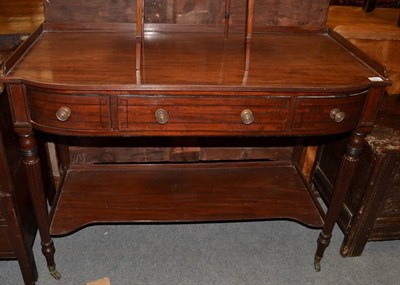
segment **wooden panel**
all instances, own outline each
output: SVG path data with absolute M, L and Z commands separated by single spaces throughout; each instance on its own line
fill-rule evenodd
M 2 210 L 0 208 L 0 225 L 5 224 L 5 217 Z M 3 190 L 2 187 L 0 187 L 0 194 Z M 1 196 L 0 199 L 3 199 Z M 1 201 L 0 204 L 1 206 Z M 1 234 L 0 236 L 1 238 Z
M 225 0 L 203 0 L 199 1 L 187 0 L 174 0 L 174 5 L 173 16 L 174 14 L 173 22 L 181 24 L 221 24 L 224 22 Z M 149 0 L 144 4 L 148 5 Z
M 10 101 L 12 122 L 15 128 L 30 128 L 30 122 L 29 124 L 30 118 L 27 112 L 28 109 L 26 105 L 25 96 L 25 87 L 22 85 L 10 84 L 7 91 L 9 95 L 9 101 Z
M 80 0 L 71 0 L 67 1 L 44 1 L 45 5 L 45 15 L 47 22 L 83 22 L 87 23 L 94 22 L 125 22 L 134 23 L 136 15 L 136 2 L 132 0 L 94 0 L 90 1 Z M 259 28 L 271 26 L 291 26 L 316 29 L 324 28 L 326 22 L 329 4 L 329 0 L 312 0 L 308 1 L 288 0 L 279 1 L 271 0 L 255 1 L 255 6 L 254 25 Z M 203 0 L 199 1 L 187 0 L 145 0 L 145 22 L 150 23 L 207 24 L 223 24 L 225 16 L 225 0 Z M 231 10 L 231 25 L 239 25 L 244 27 L 246 12 L 246 0 L 239 0 L 237 1 L 232 1 Z
M 397 172 L 396 170 L 394 177 L 393 175 L 392 183 L 389 194 L 389 199 L 387 199 L 382 209 L 381 210 L 382 217 L 396 217 L 399 223 L 400 219 L 400 170 L 399 166 L 400 156 L 399 154 L 397 157 L 397 163 L 398 164 L 393 167 L 397 167 Z
M 8 258 L 15 257 L 14 249 L 11 243 L 11 241 L 9 237 L 8 226 L 0 224 L 0 257 L 2 253 L 7 253 L 6 257 Z
M 378 180 L 378 191 L 382 191 L 385 193 L 383 196 L 382 206 L 378 209 L 373 209 L 372 213 L 376 212 L 376 221 L 369 235 L 369 240 L 400 239 L 400 157 L 399 148 L 393 150 L 388 146 L 387 154 L 382 156 L 382 153 L 375 154 L 380 158 L 381 155 L 386 162 L 384 172 L 388 174 Z M 397 132 L 397 139 L 399 136 L 399 132 Z M 399 142 L 396 140 L 394 145 Z M 391 140 L 389 136 L 387 140 Z
M 255 1 L 254 18 L 254 26 L 259 28 L 273 26 L 287 26 L 300 27 L 314 29 L 320 29 L 324 27 L 326 23 L 329 4 L 329 0 L 310 0 L 306 1 L 290 0 L 283 0 L 278 1 L 274 0 L 264 0 L 260 1 Z M 236 1 L 232 1 L 231 17 L 232 25 L 237 24 L 244 25 L 246 6 L 246 0 L 240 0 Z
M 284 160 L 289 161 L 291 157 L 291 148 L 265 147 L 266 148 L 258 147 L 235 148 L 219 147 L 184 147 L 179 147 L 69 147 L 72 164 L 79 164 L 113 163 L 146 162 L 175 162 L 184 161 L 188 162 L 207 161 L 220 161 L 257 160 Z
M 323 130 L 327 133 L 333 133 L 349 131 L 357 126 L 360 114 L 363 109 L 363 103 L 366 96 L 366 92 L 360 95 L 338 98 L 298 98 L 297 101 L 296 113 L 293 125 L 293 130 Z M 342 122 L 335 122 L 334 118 L 331 117 L 331 111 L 334 109 L 338 109 L 345 114 Z
M 363 115 L 361 119 L 361 125 L 370 131 L 371 131 L 372 128 L 374 124 L 378 109 L 378 108 L 375 107 L 380 105 L 379 104 L 381 100 L 384 93 L 384 87 L 374 87 L 369 90 L 367 99 L 365 105 L 365 109 Z
M 266 132 L 283 131 L 286 125 L 288 116 L 290 99 L 283 97 L 279 98 L 261 97 L 257 97 L 237 98 L 233 97 L 181 96 L 177 97 L 159 96 L 143 97 L 145 96 L 119 96 L 118 101 L 118 124 L 119 130 L 156 131 L 168 132 L 179 131 L 208 132 L 228 130 L 232 132 Z M 163 109 L 168 113 L 169 119 L 166 124 L 160 124 L 156 122 L 155 114 L 158 109 Z M 246 109 L 252 111 L 254 118 L 254 122 L 250 124 L 243 124 L 241 120 L 241 112 Z
M 55 94 L 40 90 L 30 89 L 28 93 L 31 107 L 31 118 L 34 123 L 45 127 L 65 129 L 86 130 L 92 130 L 107 129 L 111 128 L 108 96 L 104 95 L 71 95 Z M 62 107 L 68 107 L 72 113 L 66 121 L 60 121 L 56 116 L 57 111 Z
M 133 23 L 136 22 L 136 1 L 130 0 L 93 0 L 89 1 L 85 0 L 70 0 L 66 1 L 44 1 L 45 7 L 45 17 L 47 22 L 84 22 L 88 23 L 95 22 L 129 22 Z
M 172 137 L 158 137 L 154 138 L 138 137 L 121 138 L 117 140 L 110 138 L 86 138 L 78 137 L 76 138 L 69 138 L 68 143 L 69 156 L 71 164 L 102 164 L 106 163 L 171 162 L 184 161 L 188 162 L 201 161 L 235 161 L 252 160 L 283 161 L 287 162 L 292 160 L 293 144 L 296 139 L 288 138 L 283 140 L 269 137 L 233 137 L 228 140 L 224 137 L 209 137 L 205 138 L 197 137 L 186 137 L 182 138 Z
M 90 223 L 113 222 L 156 222 L 244 220 L 278 218 L 293 219 L 315 227 L 320 227 L 323 223 L 319 208 L 293 166 L 269 166 L 265 163 L 236 163 L 226 164 L 214 163 L 210 164 L 150 165 L 124 166 L 111 168 L 104 165 L 94 168 L 69 172 L 57 203 L 51 227 L 51 233 L 56 235 L 67 233 Z

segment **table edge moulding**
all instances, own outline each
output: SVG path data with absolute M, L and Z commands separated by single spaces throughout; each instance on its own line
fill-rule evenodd
M 329 242 L 358 160 L 366 136 L 371 130 L 384 89 L 391 82 L 386 78 L 384 68 L 360 52 L 346 40 L 327 28 L 310 29 L 276 26 L 253 32 L 253 15 L 257 1 L 247 0 L 245 28 L 229 27 L 231 0 L 225 0 L 225 23 L 197 28 L 191 25 L 146 24 L 144 18 L 144 1 L 136 1 L 136 23 L 75 23 L 47 21 L 18 48 L 5 63 L 0 80 L 6 85 L 14 130 L 19 137 L 19 144 L 28 176 L 30 193 L 38 223 L 42 247 L 51 274 L 57 279 L 61 277 L 55 268 L 53 236 L 69 234 L 88 224 L 123 222 L 186 222 L 291 219 L 310 227 L 322 228 L 314 261 L 315 270 L 320 271 L 320 261 Z M 291 160 L 278 161 L 221 161 L 215 162 L 69 165 L 65 170 L 64 180 L 49 212 L 45 198 L 35 131 L 57 140 L 66 141 L 78 137 L 101 139 L 187 138 L 245 138 L 296 139 Z M 351 134 L 341 165 L 330 205 L 325 215 L 300 169 L 299 164 L 303 139 L 329 137 L 347 132 Z M 46 3 L 49 14 L 52 3 Z M 95 0 L 101 4 L 109 0 Z M 329 5 L 327 0 L 320 6 Z

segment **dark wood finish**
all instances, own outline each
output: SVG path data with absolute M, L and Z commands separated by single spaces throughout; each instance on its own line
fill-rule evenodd
M 365 0 L 364 3 L 364 7 L 362 8 L 366 11 L 364 12 L 372 12 L 377 6 L 377 1 L 375 0 Z
M 110 163 L 167 162 L 197 162 L 202 161 L 206 162 L 213 161 L 237 161 L 256 160 L 279 161 L 290 161 L 292 149 L 287 147 L 229 147 L 181 147 L 118 147 L 114 146 L 110 147 L 86 147 L 72 146 L 69 148 L 72 164 L 99 164 Z
M 231 13 L 231 0 L 225 0 L 225 36 L 228 36 L 229 32 L 230 21 Z
M 161 130 L 165 133 L 190 132 L 194 129 L 198 132 L 208 133 L 213 134 L 208 130 L 214 130 L 218 134 L 220 129 L 228 128 L 239 134 L 270 132 L 281 131 L 286 128 L 289 112 L 290 98 L 283 96 L 279 98 L 274 98 L 257 96 L 251 97 L 241 98 L 225 96 L 203 96 L 199 97 L 187 96 L 156 96 L 150 103 L 147 96 L 129 96 L 120 95 L 117 100 L 118 112 L 118 126 L 115 127 L 121 131 L 133 131 L 139 134 L 142 133 L 157 132 Z M 242 123 L 240 115 L 244 106 L 251 109 L 256 119 L 256 121 L 250 125 L 246 125 Z M 169 122 L 161 127 L 155 120 L 155 111 L 160 108 L 165 109 L 169 115 Z
M 281 218 L 293 219 L 314 227 L 323 226 L 320 210 L 315 208 L 309 192 L 293 166 L 289 165 L 272 166 L 264 163 L 240 163 L 232 164 L 214 163 L 198 165 L 166 165 L 122 166 L 117 168 L 110 166 L 100 166 L 89 169 L 74 168 L 68 174 L 59 198 L 52 221 L 51 233 L 57 235 L 69 233 L 84 225 L 100 222 L 104 223 L 117 222 L 176 222 L 246 220 Z M 286 181 L 285 186 L 281 185 L 280 181 Z M 94 212 L 93 208 L 100 209 Z
M 38 112 L 31 112 L 31 119 L 39 125 L 45 125 L 55 128 L 78 129 L 84 130 L 101 129 L 111 129 L 110 115 L 109 112 L 110 109 L 108 96 L 104 95 L 88 95 L 84 96 L 64 95 L 51 93 L 41 90 L 33 89 L 29 91 L 29 97 L 31 106 Z M 67 106 L 72 110 L 73 114 L 71 118 L 66 122 L 62 122 L 57 119 L 55 115 L 60 106 Z
M 30 179 L 29 186 L 38 219 L 43 249 L 50 269 L 54 271 L 54 250 L 49 225 L 53 233 L 66 233 L 89 223 L 132 221 L 188 221 L 290 218 L 314 226 L 323 226 L 316 256 L 316 269 L 329 240 L 351 180 L 365 133 L 370 131 L 383 90 L 390 82 L 375 65 L 339 36 L 324 28 L 329 1 L 238 1 L 232 4 L 232 11 L 244 11 L 236 16 L 243 28 L 224 37 L 224 24 L 208 23 L 195 30 L 191 24 L 153 24 L 151 33 L 146 33 L 146 26 L 137 13 L 135 26 L 127 16 L 126 1 L 120 1 L 115 10 L 108 9 L 106 14 L 95 16 L 89 6 L 96 3 L 101 13 L 112 1 L 98 1 L 51 1 L 46 4 L 47 23 L 38 32 L 34 41 L 12 60 L 1 81 L 7 84 L 15 132 L 20 135 L 20 146 Z M 238 138 L 248 137 L 290 140 L 291 159 L 277 162 L 267 161 L 259 164 L 238 162 L 205 163 L 196 161 L 199 150 L 190 143 L 184 143 L 181 153 L 172 159 L 185 158 L 182 164 L 149 165 L 89 164 L 68 163 L 68 155 L 63 153 L 66 177 L 51 212 L 52 222 L 48 219 L 40 174 L 40 163 L 36 152 L 34 131 L 40 130 L 69 147 L 70 137 L 79 136 L 119 141 L 123 137 L 140 137 L 157 142 L 150 146 L 161 149 L 160 141 L 175 138 L 182 141 L 220 137 L 225 139 L 224 147 L 232 147 Z M 302 147 L 308 140 L 298 142 L 293 138 L 306 136 L 317 137 L 350 132 L 354 133 L 343 161 L 334 193 L 334 199 L 325 218 L 299 170 Z M 108 211 L 107 201 L 112 202 L 112 210 Z M 297 205 L 303 205 L 304 210 L 298 212 Z M 161 209 L 169 206 L 167 216 Z M 68 215 L 70 209 L 74 214 L 73 220 Z M 260 5 L 267 5 L 268 9 L 260 9 Z M 143 5 L 138 1 L 138 11 Z M 231 22 L 236 19 L 232 13 Z
M 63 89 L 65 84 L 70 89 L 97 90 L 134 90 L 136 95 L 140 90 L 150 91 L 155 90 L 165 91 L 172 90 L 193 90 L 195 85 L 198 91 L 232 90 L 231 86 L 242 91 L 298 90 L 317 91 L 329 91 L 363 90 L 372 84 L 367 76 L 379 76 L 376 72 L 367 70 L 355 56 L 342 50 L 336 40 L 325 33 L 266 33 L 253 35 L 250 69 L 247 84 L 242 87 L 244 72 L 243 34 L 233 34 L 226 40 L 218 33 L 204 33 L 200 38 L 197 34 L 183 33 L 164 33 L 146 40 L 141 75 L 141 84 L 136 86 L 135 57 L 135 34 L 127 32 L 97 32 L 87 33 L 75 31 L 44 32 L 24 59 L 7 74 L 11 78 L 22 77 L 32 85 L 41 86 L 51 84 L 57 89 Z M 65 50 L 80 51 L 71 53 L 65 58 Z M 87 53 L 86 60 L 82 60 L 81 53 Z M 335 69 L 327 69 L 323 67 L 336 65 Z M 90 80 L 81 74 L 90 75 Z M 345 63 L 337 66 L 337 61 Z M 187 66 L 189 59 L 191 64 Z M 36 71 L 32 70 L 33 65 Z
M 346 235 L 342 245 L 342 254 L 346 256 L 357 256 L 361 255 L 365 246 L 368 241 L 400 238 L 400 219 L 399 172 L 400 146 L 399 139 L 400 123 L 398 111 L 400 102 L 398 96 L 386 96 L 377 117 L 377 125 L 366 139 L 366 145 L 360 157 L 360 163 L 356 171 L 356 178 L 351 181 L 351 189 L 346 197 L 345 206 L 340 216 L 339 225 Z M 345 149 L 344 140 L 324 145 L 320 147 L 316 166 L 313 173 L 313 180 L 324 200 L 329 204 L 333 187 L 339 166 L 338 162 L 341 151 Z
M 345 199 L 346 194 L 350 187 L 350 183 L 354 175 L 359 158 L 364 142 L 365 134 L 360 132 L 353 132 L 346 149 L 345 155 L 343 157 L 340 166 L 338 176 L 335 182 L 334 191 L 332 192 L 331 203 L 335 205 L 342 205 Z M 318 239 L 318 247 L 315 256 L 315 262 L 316 270 L 319 271 L 320 267 L 319 263 L 327 246 L 329 245 L 334 225 L 341 209 L 341 207 L 329 207 L 323 230 L 321 232 Z M 335 216 L 335 220 L 331 218 Z
M 378 5 L 377 0 L 365 0 L 364 7 L 362 8 L 366 11 L 364 12 L 373 12 Z M 397 27 L 398 25 L 400 28 L 400 13 L 399 16 L 397 23 Z M 397 2 L 397 7 L 399 7 L 399 5 Z
M 0 1 L 0 9 L 1 13 L 0 18 L 0 35 L 23 34 L 29 34 L 33 32 L 44 20 L 43 9 L 43 1 L 39 0 L 16 0 L 12 1 Z
M 32 204 L 26 186 L 28 183 L 26 177 L 26 173 L 21 163 L 21 156 L 18 149 L 15 134 L 13 133 L 8 104 L 5 94 L 0 94 L 0 111 L 1 115 L 0 126 L 0 259 L 17 259 L 22 273 L 23 279 L 25 284 L 34 284 L 37 279 L 37 271 L 32 250 L 32 246 L 37 227 L 33 213 Z
M 225 0 L 206 0 L 202 1 L 180 0 L 175 0 L 171 12 L 166 8 L 168 4 L 166 0 L 147 1 L 141 0 L 137 2 L 126 0 L 117 1 L 109 0 L 73 0 L 69 1 L 44 1 L 46 22 L 77 23 L 81 22 L 90 23 L 135 23 L 137 19 L 137 3 L 144 1 L 146 23 L 177 23 L 181 25 L 188 24 L 205 24 L 220 25 L 223 33 L 225 18 Z M 255 1 L 251 0 L 255 4 L 254 25 L 257 30 L 272 26 L 301 26 L 307 29 L 321 29 L 325 26 L 329 0 L 313 0 L 302 2 L 295 0 L 276 1 L 272 0 Z M 230 10 L 230 26 L 239 26 L 243 33 L 246 22 L 246 0 L 233 1 Z
M 23 279 L 25 284 L 34 284 L 37 279 L 37 270 L 33 255 L 32 248 L 33 241 L 37 230 L 37 224 L 33 212 L 32 204 L 26 187 L 27 183 L 27 175 L 21 163 L 22 157 L 19 151 L 17 139 L 13 131 L 9 106 L 6 93 L 3 90 L 3 84 L 0 84 L 0 112 L 1 116 L 0 125 L 0 259 L 17 259 L 20 267 Z M 17 47 L 21 44 L 24 34 L 9 34 L 5 35 L 0 35 L 0 67 L 2 67 L 4 62 Z
M 43 190 L 42 171 L 41 173 L 40 160 L 38 154 L 38 147 L 33 133 L 18 131 L 19 139 L 19 144 L 21 152 L 23 156 L 23 163 L 26 169 L 28 178 L 28 186 L 37 220 L 38 224 L 40 237 L 41 239 L 42 251 L 47 261 L 50 273 L 56 278 L 58 279 L 55 270 L 54 254 L 55 250 L 52 240 L 48 231 L 49 225 L 48 212 L 46 198 Z
M 392 86 L 385 88 L 389 94 L 400 94 L 400 58 L 397 51 L 400 50 L 400 30 L 394 24 L 397 20 L 400 14 L 400 9 L 382 8 L 375 9 L 373 13 L 367 15 L 359 7 L 339 6 L 331 6 L 329 10 L 328 25 L 333 28 L 338 33 L 349 41 L 371 58 L 385 66 L 387 77 L 389 77 L 393 83 Z

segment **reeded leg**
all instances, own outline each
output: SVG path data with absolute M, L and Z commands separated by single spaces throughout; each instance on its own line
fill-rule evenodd
M 365 134 L 364 134 L 355 130 L 349 140 L 346 150 L 346 152 L 342 159 L 341 164 L 331 200 L 324 226 L 318 238 L 318 245 L 314 260 L 314 266 L 316 271 L 320 271 L 321 267 L 320 263 L 325 250 L 328 246 L 332 235 L 332 231 L 342 208 L 345 197 L 348 191 L 357 166 L 360 154 L 364 144 Z
M 20 135 L 19 141 L 20 147 L 23 157 L 23 161 L 26 167 L 29 185 L 28 185 L 38 224 L 40 237 L 41 239 L 42 251 L 46 259 L 49 270 L 52 276 L 56 279 L 60 279 L 61 275 L 56 270 L 56 266 L 54 260 L 55 249 L 50 235 L 49 226 L 48 208 L 47 207 L 45 195 L 43 189 L 42 173 L 41 172 L 40 161 L 38 155 L 38 150 L 36 140 L 32 133 L 24 135 Z

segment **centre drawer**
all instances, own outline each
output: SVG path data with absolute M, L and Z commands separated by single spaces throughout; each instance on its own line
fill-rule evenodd
M 289 114 L 290 97 L 272 97 L 254 96 L 244 97 L 226 96 L 222 97 L 210 96 L 139 96 L 129 95 L 129 96 L 118 96 L 118 127 L 120 131 L 134 131 L 146 133 L 151 133 L 154 131 L 161 131 L 165 134 L 182 133 L 189 133 L 215 134 L 229 131 L 233 134 L 276 132 L 285 130 Z

